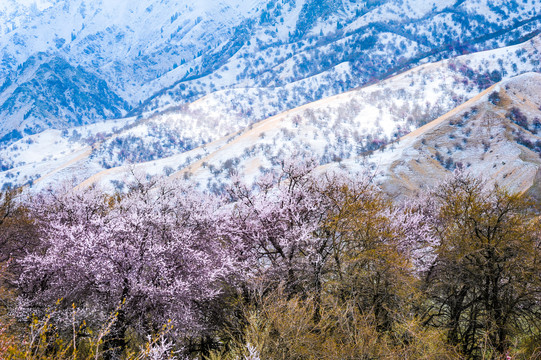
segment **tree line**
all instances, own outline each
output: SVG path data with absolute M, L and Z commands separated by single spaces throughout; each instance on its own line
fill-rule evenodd
M 97 188 L 82 190 L 63 189 L 27 196 L 20 190 L 3 191 L 0 206 L 0 359 L 483 359 L 536 359 L 541 357 L 541 260 L 539 215 L 535 204 L 522 195 L 511 193 L 458 170 L 438 187 L 402 201 L 393 201 L 378 189 L 369 176 L 321 172 L 310 162 L 300 165 L 286 161 L 279 172 L 265 174 L 251 187 L 236 178 L 223 194 L 205 194 L 188 184 L 162 179 L 134 180 L 124 193 L 107 194 Z

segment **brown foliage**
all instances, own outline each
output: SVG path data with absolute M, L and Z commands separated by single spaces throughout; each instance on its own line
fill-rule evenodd
M 538 215 L 533 213 L 531 204 L 519 194 L 510 194 L 497 187 L 490 187 L 481 181 L 459 173 L 433 193 L 436 204 L 434 228 L 441 243 L 436 250 L 437 257 L 426 278 L 427 293 L 429 298 L 426 323 L 448 330 L 449 342 L 460 346 L 463 353 L 470 358 L 480 358 L 488 346 L 495 356 L 504 354 L 512 349 L 514 341 L 524 335 L 538 333 L 541 322 L 541 280 L 539 276 L 541 270 L 540 227 Z
M 213 354 L 209 359 L 233 359 L 237 358 L 254 359 L 322 359 L 455 359 L 459 358 L 452 348 L 446 345 L 443 333 L 437 330 L 423 328 L 415 318 L 403 319 L 394 323 L 392 328 L 385 332 L 380 332 L 373 314 L 360 312 L 357 306 L 351 302 L 341 303 L 330 297 L 324 299 L 320 318 L 314 322 L 313 314 L 315 305 L 313 299 L 302 299 L 296 298 L 289 300 L 279 294 L 262 300 L 259 308 L 245 309 L 246 323 L 243 341 L 237 341 L 232 344 L 228 352 Z

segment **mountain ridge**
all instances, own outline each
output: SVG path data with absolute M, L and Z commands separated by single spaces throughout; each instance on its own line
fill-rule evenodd
M 124 1 L 112 3 L 77 0 L 38 1 L 33 8 L 31 2 L 10 0 L 0 17 L 12 26 L 0 29 L 6 35 L 0 45 L 4 53 L 0 68 L 0 83 L 4 82 L 1 76 L 12 71 L 35 51 L 44 51 L 52 56 L 61 56 L 70 64 L 75 64 L 105 82 L 112 92 L 127 102 L 129 114 L 148 117 L 156 111 L 188 103 L 211 93 L 247 88 L 264 93 L 263 97 L 273 98 L 277 92 L 289 100 L 285 102 L 276 102 L 262 111 L 247 115 L 248 121 L 255 122 L 289 109 L 332 95 L 361 86 L 414 65 L 417 54 L 429 62 L 464 51 L 469 52 L 502 46 L 539 31 L 539 9 L 531 4 L 502 3 L 498 8 L 485 1 L 437 1 L 434 7 L 415 0 L 404 1 L 390 0 L 378 3 L 341 1 L 322 4 L 318 2 L 282 0 L 241 2 L 237 0 L 225 0 L 211 6 L 205 3 L 192 6 L 184 0 L 171 0 L 159 3 L 149 0 L 135 3 Z M 6 106 L 2 117 L 13 125 L 3 126 L 1 136 L 13 130 L 23 133 L 22 115 Z M 516 29 L 489 43 L 466 46 L 486 30 L 493 32 L 516 24 Z M 105 97 L 103 102 L 92 104 L 92 111 L 103 114 L 99 119 L 111 119 L 103 110 L 117 105 Z M 74 119 L 77 113 L 58 102 L 54 105 Z M 55 25 L 58 18 L 69 18 L 65 25 Z M 75 101 L 75 108 L 84 109 L 84 102 Z M 134 24 L 144 24 L 144 33 Z M 58 124 L 51 127 L 61 129 L 69 127 Z M 22 100 L 21 107 L 34 105 Z M 58 94 L 44 94 L 54 100 Z M 432 48 L 432 58 L 425 58 Z M 300 81 L 299 86 L 289 86 Z
M 408 92 L 412 98 L 417 98 L 419 102 L 424 102 L 431 97 L 438 96 L 438 102 L 444 97 L 450 98 L 456 96 L 455 93 L 447 93 L 448 90 L 441 90 L 454 88 L 455 92 L 460 89 L 467 77 L 461 78 L 455 78 L 460 72 L 452 70 L 461 66 L 466 63 L 474 64 L 474 61 L 480 64 L 486 64 L 486 59 L 489 59 L 499 66 L 501 56 L 508 56 L 508 54 L 523 53 L 523 49 L 534 55 L 539 47 L 541 39 L 534 39 L 523 44 L 505 49 L 495 50 L 480 54 L 467 55 L 453 60 L 430 64 L 426 64 L 388 80 L 388 84 L 382 83 L 344 93 L 331 98 L 326 99 L 291 110 L 270 118 L 260 123 L 252 125 L 248 130 L 240 129 L 203 146 L 201 146 L 187 152 L 144 163 L 125 166 L 108 170 L 100 169 L 94 174 L 90 174 L 84 184 L 90 184 L 95 180 L 103 177 L 102 182 L 106 182 L 107 174 L 117 174 L 111 177 L 117 183 L 121 182 L 122 177 L 132 169 L 136 169 L 140 172 L 147 170 L 154 174 L 159 174 L 164 172 L 166 168 L 169 168 L 168 175 L 176 173 L 174 171 L 178 166 L 180 171 L 174 176 L 181 177 L 188 177 L 191 171 L 196 174 L 202 170 L 202 174 L 195 176 L 193 180 L 202 183 L 203 187 L 208 186 L 208 180 L 214 179 L 217 175 L 211 174 L 224 166 L 228 168 L 232 166 L 236 167 L 245 162 L 244 160 L 239 163 L 235 158 L 241 154 L 245 154 L 246 149 L 252 149 L 253 145 L 259 146 L 258 142 L 272 140 L 271 131 L 258 131 L 259 127 L 274 122 L 283 122 L 284 118 L 294 122 L 280 130 L 278 126 L 274 126 L 275 133 L 279 136 L 273 143 L 280 144 L 286 144 L 289 142 L 281 137 L 284 136 L 291 136 L 293 131 L 298 131 L 298 134 L 306 132 L 302 126 L 299 130 L 295 130 L 294 121 L 298 121 L 299 126 L 306 122 L 305 118 L 312 116 L 318 107 L 324 110 L 322 121 L 326 121 L 314 129 L 315 133 L 321 131 L 325 132 L 332 128 L 327 107 L 332 106 L 347 118 L 351 118 L 351 115 L 347 115 L 349 110 L 348 104 L 352 104 L 369 101 L 374 101 L 368 99 L 378 99 L 381 103 L 382 109 L 386 107 L 387 102 L 382 102 L 381 94 L 386 93 L 391 96 L 388 99 L 388 104 L 395 104 L 401 101 L 411 109 L 411 105 L 415 103 L 410 100 L 406 101 Z M 221 161 L 208 161 L 216 154 L 220 153 L 219 149 L 230 148 L 239 143 L 246 132 L 252 133 L 251 138 L 254 140 L 251 145 L 237 149 L 239 150 L 223 151 L 221 152 L 228 154 Z M 261 154 L 261 159 L 256 161 L 256 157 L 249 156 L 245 159 L 253 159 L 246 162 L 246 166 L 256 170 L 261 166 L 271 169 L 270 165 L 265 165 L 267 155 Z M 374 125 L 365 124 L 366 129 L 378 129 L 373 127 L 377 122 L 379 117 L 378 113 L 367 112 L 361 109 L 361 111 L 355 110 L 365 122 L 369 119 L 372 119 Z M 332 155 L 333 151 L 339 157 L 339 152 L 329 149 L 322 153 L 320 149 L 313 154 L 327 154 L 327 160 L 323 163 L 332 162 Z M 215 184 L 215 188 L 221 186 L 220 183 L 227 182 L 227 171 L 218 176 L 219 181 Z M 387 123 L 389 127 L 384 132 L 388 134 L 395 130 L 394 120 Z M 371 133 L 361 135 L 358 139 L 364 142 L 364 146 L 368 146 L 365 137 Z M 448 110 L 455 111 L 460 111 L 462 107 L 468 105 L 462 105 L 457 109 L 454 105 Z M 165 124 L 171 124 L 171 119 L 164 115 Z M 200 100 L 195 104 L 199 106 L 204 106 L 204 100 Z M 439 116 L 447 112 L 444 107 L 440 110 L 444 113 L 434 113 Z M 201 168 L 205 161 L 210 168 Z M 396 116 L 398 120 L 403 112 L 399 111 Z M 478 92 L 473 91 L 471 97 L 477 96 Z M 434 109 L 435 103 L 426 108 L 428 109 Z M 334 134 L 344 134 L 340 129 Z M 136 121 L 133 125 L 135 130 L 138 126 Z M 357 130 L 361 129 L 360 125 L 355 125 Z M 355 105 L 350 109 L 355 109 L 360 105 Z M 316 116 L 315 120 L 318 125 L 320 123 Z M 377 145 L 379 147 L 386 143 L 382 142 Z M 350 156 L 348 155 L 342 159 L 345 161 Z M 250 176 L 256 176 L 257 170 Z M 264 134 L 261 139 L 259 134 Z M 500 54 L 500 58 L 494 55 Z M 423 130 L 412 130 L 417 132 Z M 331 145 L 332 141 L 326 144 Z M 240 167 L 239 172 L 243 173 Z M 317 140 L 312 146 L 317 144 Z M 392 142 L 389 146 L 394 146 Z M 339 126 L 343 126 L 347 123 L 345 123 Z M 413 126 L 414 129 L 419 126 Z M 393 109 L 391 107 L 386 110 Z M 404 128 L 401 132 L 408 128 Z M 192 170 L 188 170 L 191 166 Z M 197 167 L 197 171 L 193 170 Z M 82 178 L 79 182 L 83 182 Z M 120 134 L 118 136 L 124 136 Z

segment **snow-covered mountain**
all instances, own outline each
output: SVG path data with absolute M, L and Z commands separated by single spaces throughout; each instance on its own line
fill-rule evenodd
M 310 153 L 321 164 L 355 162 L 387 144 L 394 148 L 396 139 L 445 114 L 496 83 L 529 72 L 541 72 L 541 5 L 536 1 L 529 2 L 474 0 L 424 2 L 417 0 L 357 1 L 273 0 L 227 0 L 193 3 L 186 0 L 40 0 L 3 0 L 0 4 L 0 174 L 2 186 L 32 184 L 37 190 L 70 178 L 74 184 L 98 182 L 121 189 L 125 173 L 142 172 L 191 178 L 205 188 L 220 189 L 236 171 L 249 179 L 274 168 L 283 158 L 299 152 Z
M 0 136 L 15 130 L 21 133 L 34 133 L 42 128 L 24 121 L 34 114 L 41 114 L 43 103 L 34 102 L 33 96 L 20 96 L 19 93 L 29 93 L 49 98 L 49 106 L 57 109 L 52 115 L 70 120 L 72 125 L 123 116 L 132 107 L 164 87 L 164 74 L 174 81 L 185 75 L 178 67 L 187 61 L 191 63 L 210 48 L 227 41 L 231 36 L 233 29 L 253 14 L 261 2 L 233 0 L 219 2 L 176 0 L 165 1 L 145 0 L 132 1 L 61 0 L 41 1 L 3 0 L 0 5 L 0 49 L 2 56 L 0 67 L 0 111 Z M 63 92 L 69 91 L 72 72 L 79 72 L 77 87 L 94 99 L 90 102 L 69 92 L 63 96 Z M 47 68 L 45 74 L 28 68 L 37 62 Z M 36 121 L 46 122 L 51 117 L 47 111 L 43 116 L 34 117 Z M 51 123 L 52 128 L 66 128 L 65 124 Z M 44 78 L 50 82 L 50 88 L 39 83 Z M 57 70 L 59 61 L 62 66 Z
M 232 57 L 218 49 L 205 57 L 203 65 L 194 67 L 194 71 L 174 86 L 157 94 L 144 104 L 146 109 L 158 109 L 217 90 L 230 88 L 232 81 L 235 88 L 257 89 L 259 97 L 265 99 L 258 102 L 262 117 L 254 116 L 254 121 L 294 107 L 373 82 L 421 63 L 470 52 L 505 46 L 526 36 L 537 33 L 541 27 L 539 6 L 535 3 L 527 4 L 471 0 L 465 1 L 442 0 L 431 2 L 413 0 L 381 1 L 308 1 L 294 1 L 270 2 L 258 21 L 252 22 L 250 36 Z
M 218 102 L 231 102 L 227 112 L 243 114 L 241 124 L 258 121 L 283 111 L 376 81 L 423 62 L 432 61 L 462 53 L 499 47 L 527 39 L 540 30 L 540 7 L 537 1 L 440 0 L 432 2 L 417 0 L 356 1 L 304 0 L 224 0 L 218 1 L 158 0 L 3 0 L 0 4 L 0 115 L 0 138 L 10 139 L 49 127 L 59 129 L 116 117 L 120 114 L 149 114 L 191 102 L 208 95 L 216 95 Z M 62 96 L 62 89 L 75 84 L 55 71 L 60 61 L 65 61 L 66 76 L 79 71 L 82 75 L 76 86 L 87 89 L 91 102 L 78 94 Z M 44 66 L 54 69 L 45 74 L 50 86 L 44 86 L 40 73 L 24 66 L 37 57 L 42 57 Z M 48 109 L 42 110 L 43 102 L 33 100 L 35 96 L 48 99 Z
M 277 166 L 282 159 L 298 152 L 310 153 L 321 165 L 334 162 L 345 163 L 348 158 L 361 163 L 367 155 L 387 144 L 392 149 L 396 139 L 452 110 L 467 100 L 478 95 L 490 84 L 502 78 L 506 80 L 521 74 L 541 70 L 538 59 L 541 48 L 541 35 L 526 42 L 508 47 L 465 55 L 438 62 L 425 64 L 381 82 L 328 98 L 293 109 L 252 125 L 241 113 L 231 112 L 226 92 L 209 95 L 195 102 L 143 119 L 132 118 L 67 129 L 63 131 L 53 130 L 23 138 L 0 152 L 4 171 L 0 175 L 5 183 L 20 184 L 32 181 L 36 190 L 69 179 L 75 184 L 98 182 L 113 189 L 120 188 L 124 178 L 135 172 L 190 178 L 204 188 L 219 189 L 229 181 L 232 173 L 237 172 L 249 180 Z
M 0 109 L 0 119 L 3 119 L 2 128 L 3 136 L 0 141 L 10 141 L 21 138 L 25 134 L 31 134 L 48 129 L 61 129 L 94 122 L 108 118 L 117 118 L 126 114 L 130 107 L 126 102 L 108 88 L 107 83 L 92 73 L 79 66 L 75 67 L 71 65 L 62 57 L 39 53 L 30 57 L 14 72 L 6 79 L 1 87 L 0 101 L 3 105 Z

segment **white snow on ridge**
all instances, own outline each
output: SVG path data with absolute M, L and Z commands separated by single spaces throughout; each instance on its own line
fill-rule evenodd
M 454 108 L 457 104 L 478 94 L 479 89 L 472 80 L 461 73 L 463 66 L 476 70 L 480 66 L 487 72 L 506 70 L 505 79 L 534 67 L 531 59 L 541 47 L 541 38 L 537 37 L 528 42 L 507 48 L 467 55 L 436 63 L 423 65 L 382 82 L 325 99 L 288 111 L 263 121 L 237 133 L 248 125 L 244 116 L 231 111 L 230 104 L 233 99 L 258 99 L 258 89 L 237 89 L 217 92 L 186 106 L 136 123 L 119 121 L 115 130 L 110 122 L 69 130 L 63 136 L 57 132 L 49 132 L 47 143 L 59 146 L 55 153 L 65 153 L 72 160 L 87 144 L 65 142 L 79 132 L 82 139 L 93 137 L 97 148 L 115 139 L 131 135 L 140 137 L 144 143 L 152 140 L 152 129 L 157 126 L 180 129 L 182 136 L 203 138 L 213 142 L 190 151 L 136 165 L 138 171 L 154 174 L 169 173 L 180 170 L 176 176 L 190 177 L 204 188 L 218 186 L 228 181 L 230 170 L 235 169 L 251 178 L 273 167 L 276 160 L 300 150 L 310 152 L 324 163 L 356 157 L 370 138 L 376 142 L 392 138 L 397 131 L 411 131 L 413 122 L 425 117 L 427 122 Z M 88 157 L 44 179 L 36 189 L 71 178 L 76 168 L 78 172 L 77 183 L 89 178 L 86 184 L 96 181 L 109 186 L 112 179 L 117 185 L 135 166 L 128 166 L 107 170 L 100 164 L 101 152 L 95 152 L 93 157 Z M 37 172 L 32 167 L 40 167 L 40 175 L 45 176 L 42 165 L 53 169 L 62 168 L 59 157 L 44 154 L 33 162 L 12 148 L 0 154 L 0 158 L 11 158 L 26 164 L 0 173 L 5 182 L 32 178 Z M 377 165 L 382 167 L 396 159 L 398 152 L 406 143 L 401 141 L 395 152 L 386 152 Z M 35 144 L 24 144 L 24 139 L 12 145 L 31 151 L 31 146 L 44 146 L 47 137 L 34 136 Z M 256 102 L 243 104 L 247 109 L 259 107 Z M 101 132 L 106 134 L 103 143 L 97 135 Z M 348 63 L 340 66 L 347 73 Z M 514 70 L 513 64 L 518 62 L 522 65 Z M 11 174 L 19 172 L 16 179 Z M 267 100 L 263 96 L 261 105 Z
M 39 185 L 59 180 L 72 169 L 79 171 L 77 181 L 113 166 L 126 165 L 119 151 L 142 155 L 157 148 L 156 160 L 136 166 L 154 174 L 186 169 L 183 174 L 193 173 L 203 185 L 227 181 L 227 172 L 233 159 L 241 170 L 256 174 L 274 167 L 277 160 L 297 148 L 312 152 L 324 163 L 356 156 L 372 144 L 380 144 L 439 116 L 485 88 L 477 75 L 500 76 L 504 79 L 539 68 L 540 38 L 512 47 L 459 57 L 434 64 L 428 64 L 378 84 L 330 98 L 325 98 L 362 83 L 355 81 L 366 76 L 357 70 L 363 64 L 350 57 L 319 66 L 329 57 L 349 51 L 348 44 L 365 44 L 356 34 L 340 35 L 361 28 L 363 22 L 411 17 L 426 25 L 427 42 L 436 41 L 433 28 L 445 25 L 453 16 L 447 13 L 426 17 L 434 9 L 439 11 L 455 2 L 450 0 L 424 2 L 419 0 L 389 1 L 350 23 L 362 3 L 345 3 L 345 10 L 304 29 L 315 37 L 303 41 L 293 36 L 301 10 L 306 1 L 302 0 L 283 13 L 284 26 L 260 24 L 257 16 L 247 42 L 231 57 L 213 64 L 219 69 L 205 76 L 179 84 L 154 100 L 158 114 L 139 121 L 132 120 L 128 127 L 99 124 L 93 127 L 46 132 L 25 138 L 0 152 L 1 166 L 14 168 L 0 173 L 0 181 L 21 183 L 40 175 L 46 176 Z M 13 54 L 15 64 L 36 48 L 58 51 L 72 62 L 90 66 L 102 78 L 114 78 L 114 74 L 122 74 L 113 89 L 135 103 L 176 82 L 208 58 L 207 49 L 219 51 L 237 24 L 267 8 L 265 0 L 232 0 L 191 2 L 187 0 L 140 1 L 42 0 L 30 12 L 31 1 L 0 0 L 0 49 Z M 369 40 L 367 46 L 381 63 L 376 63 L 374 69 L 388 65 L 428 49 L 413 37 L 391 29 L 374 32 L 375 45 Z M 461 6 L 475 14 L 495 11 L 488 1 L 467 0 Z M 184 149 L 172 147 L 166 136 L 194 142 Z M 212 148 L 195 147 L 189 157 L 178 152 L 209 142 L 220 143 Z M 8 123 L 26 115 L 31 104 L 26 104 Z M 460 23 L 456 22 L 448 31 L 460 31 Z M 179 106 L 183 99 L 198 99 L 194 102 Z M 516 11 L 536 10 L 532 4 Z M 9 91 L 0 95 L 0 104 L 7 98 Z M 338 21 L 345 21 L 346 28 L 340 31 Z M 328 43 L 316 37 L 329 34 Z M 325 99 L 300 107 L 296 106 L 321 98 Z M 264 119 L 263 123 L 249 127 L 251 122 Z M 1 20 L 7 16 L 11 22 L 2 25 Z M 125 58 L 135 59 L 127 67 Z M 110 172 L 106 171 L 99 179 L 106 179 Z M 233 139 L 225 136 L 241 133 Z M 260 124 L 265 130 L 255 132 Z M 28 81 L 34 73 L 29 70 Z M 22 154 L 27 151 L 40 154 Z

